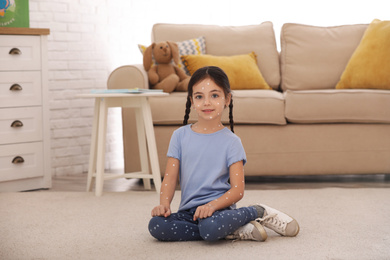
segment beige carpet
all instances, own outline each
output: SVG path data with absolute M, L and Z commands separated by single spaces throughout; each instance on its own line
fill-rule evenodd
M 390 189 L 353 189 L 325 188 L 327 189 L 247 191 L 239 206 L 260 202 L 283 210 L 296 218 L 301 226 L 301 233 L 295 238 L 281 237 L 270 231 L 268 240 L 263 243 L 248 241 L 207 243 L 203 241 L 189 242 L 158 242 L 149 235 L 147 228 L 151 208 L 159 201 L 156 193 L 147 191 L 118 193 L 104 193 L 103 197 L 97 198 L 92 193 L 70 192 L 52 192 L 0 193 L 0 259 L 390 259 Z M 175 195 L 174 209 L 177 209 L 179 193 Z

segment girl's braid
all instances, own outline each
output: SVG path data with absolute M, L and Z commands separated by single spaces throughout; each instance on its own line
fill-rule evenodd
M 234 128 L 233 113 L 233 99 L 232 97 L 229 105 L 229 121 L 231 130 L 234 134 Z
M 187 100 L 185 114 L 183 122 L 183 125 L 187 125 L 188 123 L 189 116 L 191 109 L 191 100 L 189 95 L 187 98 Z

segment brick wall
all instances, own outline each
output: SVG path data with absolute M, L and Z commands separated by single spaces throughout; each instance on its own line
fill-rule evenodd
M 115 65 L 110 57 L 110 39 L 113 35 L 110 30 L 110 21 L 107 0 L 30 0 L 30 28 L 50 28 L 50 34 L 48 38 L 48 49 L 50 113 L 52 169 L 52 175 L 66 175 L 82 173 L 87 171 L 88 167 L 93 110 L 93 100 L 74 98 L 78 93 L 87 93 L 92 89 L 105 88 L 107 77 Z M 120 109 L 110 109 L 107 142 L 106 168 L 120 168 L 123 164 L 123 156 L 121 146 L 121 128 Z

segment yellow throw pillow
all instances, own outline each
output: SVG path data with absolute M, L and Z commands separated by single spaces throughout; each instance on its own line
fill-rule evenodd
M 371 23 L 365 32 L 360 43 L 351 57 L 335 89 L 350 89 L 354 88 L 359 89 L 390 89 L 390 21 L 381 21 L 375 18 Z
M 197 70 L 205 66 L 216 66 L 221 68 L 227 75 L 232 89 L 271 89 L 267 83 L 264 79 L 257 65 L 256 54 L 253 52 L 245 55 L 225 56 L 201 55 L 187 55 L 181 56 L 181 58 L 191 75 Z

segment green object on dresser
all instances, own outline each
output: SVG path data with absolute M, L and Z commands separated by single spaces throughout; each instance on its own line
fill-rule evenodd
M 22 27 L 29 28 L 29 0 L 0 0 L 0 27 Z

